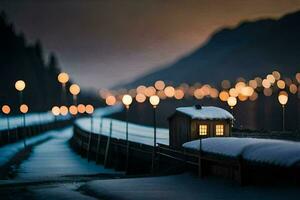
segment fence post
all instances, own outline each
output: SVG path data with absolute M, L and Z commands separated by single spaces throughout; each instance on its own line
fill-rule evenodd
M 110 129 L 109 136 L 107 140 L 106 148 L 105 153 L 104 166 L 106 167 L 107 166 L 108 158 L 109 151 L 110 145 L 110 140 L 112 133 L 112 121 L 111 119 L 110 125 Z
M 199 155 L 198 160 L 198 174 L 200 178 L 203 178 L 203 169 L 202 154 L 202 140 L 200 137 Z
M 91 129 L 89 135 L 88 144 L 87 155 L 88 163 L 90 160 L 90 156 L 89 155 L 90 153 L 91 139 L 93 132 L 93 116 L 92 114 L 90 119 L 91 121 Z
M 100 119 L 101 117 L 100 126 L 98 137 L 97 140 L 97 146 L 96 159 L 96 163 L 100 162 L 99 161 L 99 154 L 101 153 L 100 150 L 101 138 L 103 122 L 103 118 L 101 116 Z

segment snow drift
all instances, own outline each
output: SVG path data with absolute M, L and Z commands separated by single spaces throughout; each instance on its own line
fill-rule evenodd
M 298 142 L 269 139 L 243 138 L 239 138 L 229 137 L 227 138 L 210 138 L 202 139 L 201 144 L 201 149 L 205 152 L 217 154 L 232 157 L 237 157 L 241 156 L 245 160 L 258 162 L 277 165 L 280 166 L 289 167 L 300 164 L 300 143 Z M 183 147 L 188 149 L 199 150 L 200 148 L 200 140 L 195 140 L 183 144 Z

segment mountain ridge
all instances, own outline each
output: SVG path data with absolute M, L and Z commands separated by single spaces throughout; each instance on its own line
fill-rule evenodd
M 253 78 L 253 76 L 264 75 L 274 70 L 282 71 L 286 75 L 290 75 L 297 71 L 297 67 L 300 63 L 297 59 L 300 55 L 300 39 L 296 37 L 300 34 L 300 28 L 296 26 L 300 21 L 300 11 L 285 15 L 278 19 L 263 19 L 256 21 L 246 21 L 242 22 L 237 26 L 233 28 L 223 28 L 214 32 L 210 38 L 201 46 L 189 54 L 182 57 L 168 65 L 138 78 L 135 80 L 126 84 L 125 87 L 135 87 L 141 84 L 149 85 L 160 79 L 165 80 L 170 83 L 177 84 L 184 82 L 192 83 L 197 82 L 217 84 L 224 78 L 234 80 L 242 75 L 245 78 Z M 213 74 L 209 79 L 204 76 L 197 77 L 194 72 L 208 73 Z M 220 71 L 227 67 L 232 73 L 224 72 L 222 77 L 215 75 Z M 172 75 L 172 79 L 168 78 Z M 288 55 L 290 53 L 294 55 Z

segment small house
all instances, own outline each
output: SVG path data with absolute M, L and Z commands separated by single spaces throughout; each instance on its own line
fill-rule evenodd
M 177 108 L 175 113 L 169 117 L 169 143 L 171 147 L 176 148 L 181 148 L 183 143 L 201 138 L 210 137 L 226 137 L 230 136 L 231 132 L 232 123 L 234 119 L 231 113 L 221 108 L 212 106 L 205 106 L 195 105 L 197 106 L 185 107 L 181 107 Z

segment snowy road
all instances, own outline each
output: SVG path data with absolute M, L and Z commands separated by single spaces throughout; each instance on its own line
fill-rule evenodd
M 65 129 L 56 131 L 56 133 L 53 133 L 51 139 L 45 142 L 34 147 L 31 153 L 29 158 L 23 162 L 17 170 L 17 174 L 16 179 L 44 179 L 62 176 L 75 175 L 86 175 L 104 173 L 114 173 L 114 171 L 109 169 L 105 169 L 101 166 L 97 165 L 93 162 L 88 162 L 87 159 L 82 158 L 71 149 L 68 142 L 72 135 L 72 128 L 69 127 Z

